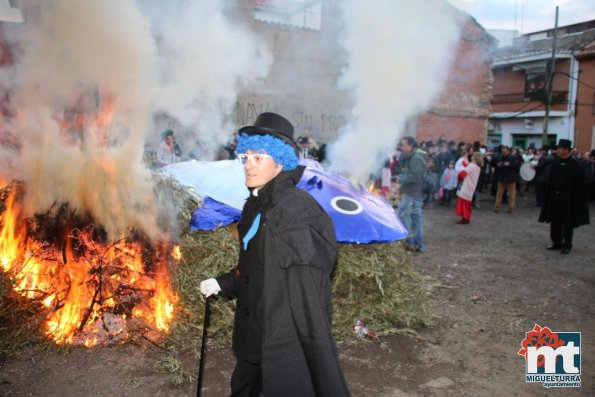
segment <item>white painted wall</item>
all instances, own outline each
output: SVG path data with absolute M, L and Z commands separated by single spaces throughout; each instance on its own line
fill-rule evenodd
M 492 134 L 502 134 L 502 145 L 512 145 L 513 141 L 512 134 L 533 135 L 537 135 L 541 136 L 543 132 L 543 117 L 533 117 L 529 118 L 499 119 L 499 127 L 489 132 Z M 567 116 L 565 117 L 550 117 L 548 125 L 548 134 L 556 134 L 556 141 L 562 138 L 573 141 L 574 137 L 569 127 L 571 124 L 571 118 Z M 541 146 L 541 139 L 538 138 L 534 140 L 528 140 L 528 143 L 535 141 L 537 147 Z M 525 119 L 531 120 L 533 125 L 525 120 Z M 595 134 L 592 138 L 595 139 Z

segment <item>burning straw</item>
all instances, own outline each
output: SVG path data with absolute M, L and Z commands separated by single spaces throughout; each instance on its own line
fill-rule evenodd
M 3 294 L 3 304 L 0 321 L 14 317 L 14 311 L 9 308 L 21 308 L 19 303 L 25 299 L 36 304 L 39 319 L 44 321 L 39 330 L 59 345 L 79 345 L 90 347 L 100 344 L 112 344 L 128 339 L 128 329 L 137 328 L 158 332 L 168 332 L 177 298 L 171 289 L 169 277 L 169 266 L 177 260 L 177 249 L 166 243 L 152 243 L 140 233 L 131 233 L 128 237 L 109 242 L 105 241 L 106 233 L 72 210 L 65 203 L 32 218 L 22 219 L 22 212 L 15 188 L 2 189 L 3 210 L 0 216 L 0 269 L 11 292 Z M 31 323 L 25 321 L 26 326 L 31 327 Z
M 6 274 L 0 270 L 0 362 L 4 359 L 6 355 L 17 351 L 26 346 L 39 343 L 46 343 L 47 339 L 39 332 L 40 314 L 43 308 L 38 302 L 29 300 L 15 291 L 15 285 Z

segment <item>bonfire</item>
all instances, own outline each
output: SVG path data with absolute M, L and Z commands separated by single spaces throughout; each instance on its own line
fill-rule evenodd
M 139 328 L 157 332 L 168 332 L 177 298 L 171 286 L 169 271 L 180 259 L 179 246 L 164 242 L 152 243 L 140 233 L 136 232 L 113 242 L 105 242 L 105 233 L 91 223 L 86 223 L 64 204 L 55 212 L 49 211 L 24 220 L 17 196 L 17 188 L 5 189 L 4 211 L 0 215 L 0 262 L 2 269 L 12 281 L 14 290 L 27 299 L 40 301 L 44 308 L 44 332 L 59 345 L 69 344 L 90 347 L 100 344 L 110 344 L 126 340 L 130 330 Z

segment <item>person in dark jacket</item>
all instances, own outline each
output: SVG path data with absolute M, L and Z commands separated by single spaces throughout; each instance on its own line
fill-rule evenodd
M 304 167 L 298 166 L 298 147 L 293 141 L 293 125 L 282 116 L 272 113 L 263 113 L 256 118 L 255 125 L 241 128 L 236 150 L 245 170 L 246 184 L 251 193 L 244 206 L 238 229 L 240 240 L 240 254 L 237 266 L 229 272 L 201 282 L 201 292 L 207 296 L 219 293 L 227 298 L 236 298 L 236 306 L 232 344 L 237 361 L 230 383 L 232 396 L 330 396 L 350 396 L 340 365 L 331 327 L 331 285 L 330 276 L 337 258 L 337 244 L 332 220 L 309 194 L 295 186 L 301 177 Z
M 555 159 L 549 154 L 549 147 L 545 144 L 540 150 L 540 156 L 538 162 L 534 168 L 536 172 L 534 180 L 535 184 L 536 202 L 536 206 L 542 207 L 545 200 L 546 191 L 548 182 L 551 165 Z
M 503 146 L 501 150 L 501 154 L 492 160 L 492 164 L 495 168 L 496 172 L 496 177 L 497 189 L 495 205 L 495 212 L 500 212 L 500 207 L 505 189 L 509 194 L 508 207 L 508 212 L 512 213 L 515 207 L 517 174 L 520 167 L 520 163 L 517 156 L 512 155 L 508 146 Z
M 590 152 L 586 152 L 580 161 L 583 169 L 586 183 L 586 192 L 588 201 L 595 199 L 595 149 Z
M 550 236 L 552 243 L 547 250 L 559 250 L 564 254 L 568 254 L 572 247 L 573 229 L 590 223 L 589 214 L 589 208 L 587 199 L 585 177 L 583 169 L 577 160 L 571 157 L 571 141 L 564 139 L 560 139 L 557 149 L 557 157 L 551 167 L 544 204 L 539 214 L 539 222 L 550 223 Z
M 397 210 L 397 215 L 409 233 L 404 243 L 407 250 L 413 251 L 424 252 L 425 248 L 423 241 L 423 228 L 422 211 L 424 195 L 423 191 L 424 179 L 427 167 L 427 155 L 417 147 L 417 141 L 412 137 L 406 137 L 401 140 L 402 153 L 399 161 L 401 165 L 401 174 L 399 175 L 400 191 L 402 194 L 402 199 Z
M 595 149 L 594 149 L 590 152 L 589 159 L 589 166 L 588 164 L 590 175 L 590 193 L 589 200 L 595 200 Z
M 447 147 L 445 143 L 444 145 L 439 145 L 440 149 L 439 153 L 436 160 L 438 170 L 437 172 L 438 176 L 443 176 L 444 170 L 448 168 L 451 161 L 455 161 Z

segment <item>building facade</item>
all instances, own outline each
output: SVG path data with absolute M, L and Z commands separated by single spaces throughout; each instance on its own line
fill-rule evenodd
M 498 49 L 494 57 L 493 69 L 494 81 L 492 108 L 488 130 L 488 145 L 493 146 L 501 144 L 522 148 L 530 146 L 540 147 L 544 143 L 554 143 L 561 138 L 571 140 L 579 151 L 585 152 L 595 147 L 595 109 L 594 105 L 595 69 L 595 20 L 558 28 L 553 73 L 549 74 L 554 43 L 554 29 L 525 34 L 515 39 L 513 45 Z M 551 79 L 551 104 L 547 124 L 547 140 L 543 142 L 544 131 L 546 123 L 546 106 L 550 77 Z
M 341 3 L 336 0 L 319 1 L 258 0 L 244 3 L 241 15 L 237 15 L 243 22 L 265 39 L 274 56 L 272 68 L 262 87 L 256 90 L 244 90 L 240 92 L 233 120 L 239 125 L 250 123 L 260 111 L 277 111 L 288 116 L 296 128 L 297 134 L 310 134 L 322 142 L 330 142 L 336 137 L 339 129 L 348 123 L 352 104 L 345 92 L 337 89 L 337 82 L 344 66 L 345 54 L 337 42 L 343 28 L 340 13 Z M 443 88 L 428 110 L 411 119 L 403 133 L 414 136 L 419 140 L 437 140 L 444 134 L 448 140 L 472 142 L 478 140 L 483 143 L 486 139 L 493 79 L 491 69 L 492 55 L 497 42 L 469 15 L 461 11 L 462 30 L 460 39 L 449 66 L 449 72 Z
M 256 0 L 241 2 L 241 6 L 234 8 L 235 14 L 230 16 L 256 33 L 258 37 L 264 40 L 273 57 L 270 71 L 260 86 L 243 87 L 239 90 L 233 116 L 234 124 L 239 126 L 252 124 L 259 113 L 267 111 L 277 112 L 286 116 L 295 127 L 296 136 L 309 135 L 322 142 L 329 142 L 336 137 L 339 129 L 348 123 L 350 104 L 346 92 L 337 90 L 336 83 L 344 66 L 345 58 L 342 48 L 337 44 L 337 36 L 342 30 L 339 1 Z

